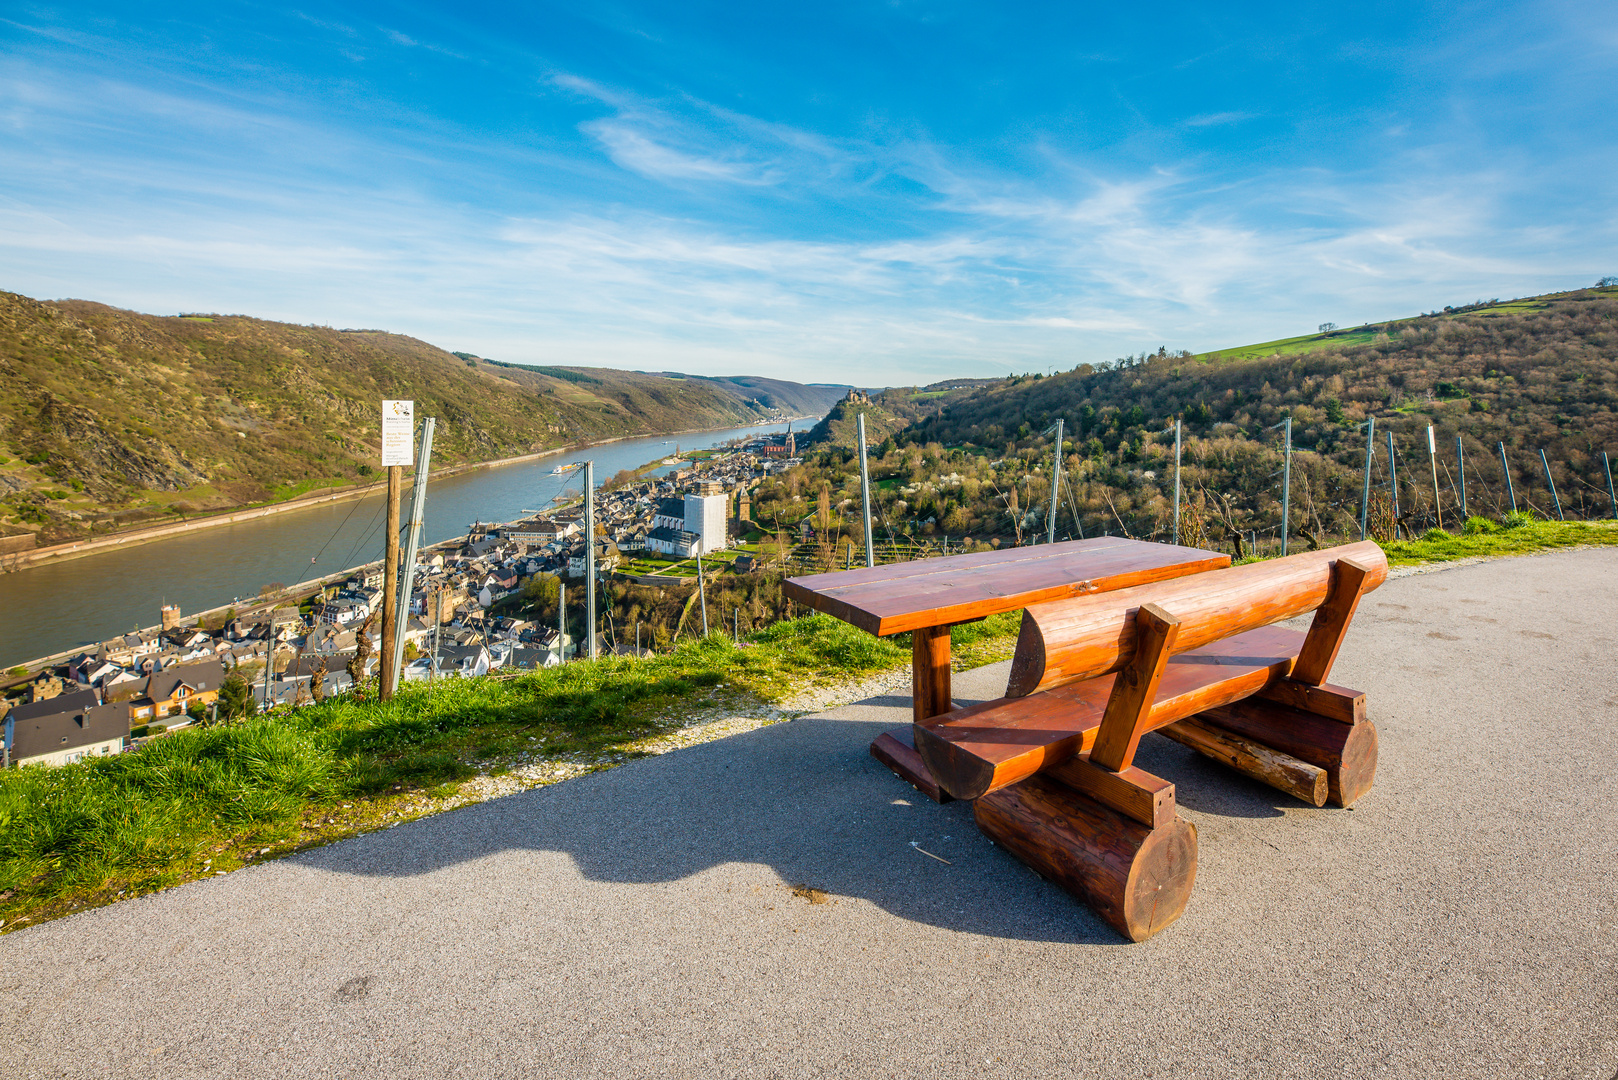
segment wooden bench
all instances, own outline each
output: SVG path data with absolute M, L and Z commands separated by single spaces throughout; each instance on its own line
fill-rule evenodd
M 956 798 L 972 799 L 979 828 L 1045 877 L 1085 901 L 1125 936 L 1140 942 L 1174 921 L 1184 910 L 1195 878 L 1196 829 L 1176 813 L 1174 785 L 1133 765 L 1141 737 L 1155 730 L 1313 805 L 1350 805 L 1371 787 L 1377 758 L 1377 733 L 1366 715 L 1364 695 L 1327 682 L 1360 597 L 1387 579 L 1386 558 L 1374 541 L 1026 607 L 1005 698 L 923 719 L 912 728 L 914 747 L 927 775 L 914 778 Z M 1316 615 L 1306 634 L 1273 625 L 1313 611 Z

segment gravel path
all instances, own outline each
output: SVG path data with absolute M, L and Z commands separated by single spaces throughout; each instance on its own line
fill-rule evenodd
M 864 703 L 699 744 L 0 937 L 0 1076 L 215 1077 L 1577 1077 L 1610 1080 L 1618 1069 L 1618 664 L 1618 551 L 1603 549 L 1510 559 L 1393 580 L 1364 602 L 1333 680 L 1367 689 L 1383 745 L 1377 787 L 1352 811 L 1306 808 L 1158 738 L 1143 744 L 1140 765 L 1177 781 L 1180 808 L 1200 828 L 1201 866 L 1187 915 L 1156 939 L 1132 946 L 976 833 L 968 806 L 931 804 L 868 757 L 871 737 L 908 720 L 902 685 Z M 1003 663 L 956 677 L 957 699 L 992 697 L 1005 685 Z

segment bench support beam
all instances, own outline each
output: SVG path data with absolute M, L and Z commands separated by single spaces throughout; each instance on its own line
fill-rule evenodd
M 1148 828 L 1161 828 L 1176 818 L 1177 809 L 1174 784 L 1131 765 L 1120 771 L 1112 771 L 1096 765 L 1083 756 L 1076 756 L 1044 772 L 1050 776 Z
M 1317 610 L 1291 675 L 1292 680 L 1308 686 L 1318 686 L 1325 682 L 1340 650 L 1348 628 L 1371 575 L 1369 568 L 1348 558 L 1340 558 L 1335 561 L 1328 599 Z
M 1090 758 L 1092 764 L 1117 772 L 1130 766 L 1141 738 L 1148 728 L 1148 721 L 1161 679 L 1179 632 L 1180 621 L 1156 604 L 1146 603 L 1136 612 L 1137 644 L 1134 656 L 1117 674 Z

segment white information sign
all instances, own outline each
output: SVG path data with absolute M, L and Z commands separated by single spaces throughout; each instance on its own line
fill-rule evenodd
M 384 400 L 381 430 L 382 450 L 382 463 L 384 467 L 412 465 L 414 428 L 413 415 L 413 400 Z

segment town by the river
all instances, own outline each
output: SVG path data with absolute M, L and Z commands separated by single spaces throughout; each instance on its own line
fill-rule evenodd
M 161 607 L 172 604 L 189 613 L 252 598 L 269 583 L 291 584 L 327 575 L 380 558 L 383 544 L 384 495 L 380 486 L 375 493 L 188 533 L 62 562 L 46 563 L 1 576 L 9 617 L 0 624 L 0 668 L 106 640 L 115 635 L 157 623 Z M 706 449 L 740 438 L 786 429 L 786 423 L 633 439 L 565 450 L 512 464 L 473 470 L 434 481 L 429 488 L 422 543 L 430 544 L 466 534 L 470 523 L 511 521 L 548 507 L 567 488 L 579 487 L 578 473 L 555 474 L 558 464 L 592 459 L 597 485 L 624 469 L 635 469 L 680 450 Z

